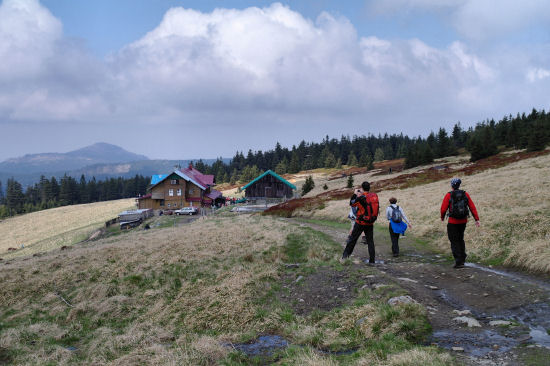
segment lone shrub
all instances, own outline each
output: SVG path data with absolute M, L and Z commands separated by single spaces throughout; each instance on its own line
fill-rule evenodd
M 302 196 L 306 195 L 309 192 L 314 188 L 315 184 L 311 175 L 307 177 L 305 182 L 302 188 Z
M 347 182 L 347 188 L 353 188 L 354 180 L 353 176 L 351 173 L 348 177 Z

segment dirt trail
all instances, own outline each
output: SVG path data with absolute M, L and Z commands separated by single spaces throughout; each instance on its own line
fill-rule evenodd
M 433 333 L 430 343 L 449 350 L 458 346 L 457 351 L 452 351 L 459 360 L 469 365 L 550 365 L 550 281 L 504 270 L 498 270 L 475 264 L 469 264 L 463 269 L 452 269 L 452 263 L 442 255 L 431 253 L 409 237 L 400 238 L 400 257 L 394 259 L 391 254 L 391 244 L 387 230 L 375 230 L 376 264 L 373 268 L 375 275 L 370 278 L 371 285 L 395 283 L 408 290 L 412 298 L 426 306 Z M 302 224 L 327 234 L 343 245 L 348 233 L 344 230 L 308 223 Z M 353 254 L 355 259 L 349 269 L 365 266 L 368 258 L 367 246 L 358 241 Z M 479 326 L 470 326 L 455 319 L 464 316 L 464 321 L 477 322 Z M 509 325 L 495 325 L 495 321 L 511 322 Z

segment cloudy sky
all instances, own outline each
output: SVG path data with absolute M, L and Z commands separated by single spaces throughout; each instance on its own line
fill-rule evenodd
M 288 147 L 301 141 L 320 141 L 322 137 L 387 132 L 424 136 L 442 126 L 450 129 L 456 121 L 468 127 L 482 120 L 550 107 L 550 2 L 543 0 L 361 0 L 343 2 L 315 0 L 273 2 L 236 0 L 213 1 L 157 0 L 3 0 L 0 4 L 0 160 L 29 153 L 70 151 L 102 140 L 150 157 L 172 159 L 230 157 L 238 150 L 270 150 L 277 141 Z

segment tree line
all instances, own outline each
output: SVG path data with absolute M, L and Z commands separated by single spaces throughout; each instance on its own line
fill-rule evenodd
M 12 178 L 8 179 L 5 191 L 0 180 L 0 218 L 23 213 L 28 213 L 50 208 L 68 205 L 87 203 L 136 197 L 145 194 L 151 178 L 138 175 L 132 178 L 112 178 L 97 182 L 95 178 L 87 180 L 83 174 L 78 182 L 74 177 L 65 175 L 59 181 L 54 177 L 48 178 L 41 176 L 40 181 L 24 190 L 21 184 Z
M 470 152 L 472 162 L 493 155 L 503 148 L 542 150 L 550 141 L 550 113 L 533 109 L 530 114 L 507 115 L 497 122 L 492 119 L 481 122 L 474 127 L 464 129 L 457 122 L 449 132 L 443 128 L 431 133 L 426 137 L 411 137 L 401 134 L 384 135 L 342 136 L 339 140 L 328 136 L 319 143 L 302 141 L 290 149 L 282 146 L 277 142 L 274 149 L 266 151 L 250 151 L 245 155 L 238 151 L 227 165 L 220 158 L 210 166 L 199 160 L 194 166 L 203 173 L 215 175 L 216 183 L 233 183 L 250 181 L 263 172 L 269 169 L 281 174 L 290 173 L 319 168 L 339 168 L 343 165 L 373 168 L 373 162 L 392 159 L 405 158 L 405 167 L 409 168 L 430 163 L 435 159 L 455 155 L 464 150 Z
M 533 109 L 530 113 L 505 116 L 498 122 L 492 119 L 481 122 L 474 126 L 464 130 L 458 122 L 449 133 L 443 127 L 425 137 L 410 137 L 402 134 L 382 135 L 343 136 L 339 139 L 326 137 L 319 143 L 302 141 L 290 149 L 282 146 L 277 142 L 274 149 L 263 152 L 249 150 L 246 155 L 238 151 L 227 165 L 220 157 L 212 165 L 207 165 L 201 160 L 194 162 L 194 166 L 204 174 L 213 174 L 217 183 L 241 183 L 250 181 L 269 168 L 279 174 L 292 173 L 319 168 L 339 168 L 343 165 L 373 168 L 373 162 L 401 158 L 405 158 L 405 167 L 409 168 L 430 163 L 435 159 L 455 155 L 462 151 L 468 151 L 474 161 L 497 154 L 502 149 L 526 149 L 530 151 L 543 150 L 550 142 L 550 113 Z M 79 181 L 66 175 L 58 182 L 54 176 L 50 180 L 42 176 L 39 182 L 23 191 L 22 186 L 12 178 L 8 180 L 5 191 L 0 180 L 0 217 L 65 205 L 85 203 L 134 197 L 145 193 L 151 178 L 137 175 L 133 178 L 112 178 L 104 181 L 88 180 L 82 175 Z

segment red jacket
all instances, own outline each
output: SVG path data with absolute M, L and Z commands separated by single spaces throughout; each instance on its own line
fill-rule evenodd
M 441 214 L 441 218 L 443 221 L 449 208 L 450 199 L 451 195 L 451 192 L 448 192 L 445 196 L 442 203 L 440 212 Z M 474 217 L 475 221 L 479 221 L 478 213 L 473 201 L 467 192 L 465 192 L 468 199 L 468 206 L 470 211 Z M 467 223 L 468 219 L 467 218 L 461 219 L 457 219 L 450 216 L 448 222 L 451 224 L 462 224 Z

